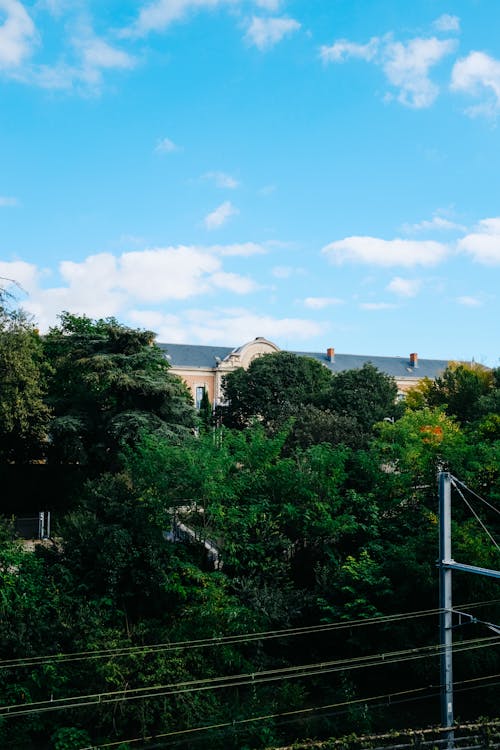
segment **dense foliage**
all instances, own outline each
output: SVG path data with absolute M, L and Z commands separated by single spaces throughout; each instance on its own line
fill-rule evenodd
M 66 314 L 42 341 L 26 317 L 5 309 L 0 324 L 0 402 L 2 410 L 0 462 L 46 461 L 65 471 L 79 467 L 68 503 L 56 512 L 53 540 L 28 551 L 5 520 L 0 537 L 0 747 L 22 750 L 33 748 L 68 750 L 113 743 L 127 750 L 127 739 L 157 737 L 151 747 L 264 748 L 307 736 L 332 736 L 438 723 L 437 657 L 403 659 L 402 652 L 437 644 L 437 604 L 437 470 L 446 468 L 490 503 L 487 507 L 469 492 L 466 499 L 498 542 L 500 493 L 499 371 L 449 369 L 437 382 L 422 385 L 404 406 L 396 403 L 395 383 L 371 366 L 334 376 L 317 362 L 284 353 L 261 358 L 227 377 L 224 425 L 211 421 L 208 401 L 197 419 L 184 385 L 172 377 L 149 332 L 129 330 L 113 320 L 95 321 Z M 499 552 L 460 496 L 454 493 L 453 553 L 459 561 L 499 569 Z M 457 574 L 453 598 L 480 621 L 499 622 L 497 581 Z M 498 673 L 499 651 L 482 646 L 455 656 L 457 682 Z M 457 694 L 457 710 L 463 718 L 497 713 L 496 688 L 483 688 Z M 492 635 L 480 622 L 455 629 L 456 642 Z M 372 696 L 406 694 L 397 712 Z M 370 669 L 360 659 L 399 652 Z M 391 617 L 404 612 L 419 613 L 391 621 Z

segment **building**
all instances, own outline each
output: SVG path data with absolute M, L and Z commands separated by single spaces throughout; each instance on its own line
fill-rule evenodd
M 205 389 L 213 405 L 222 402 L 222 382 L 226 374 L 240 367 L 247 368 L 255 357 L 280 351 L 277 345 L 261 336 L 237 348 L 213 346 L 162 343 L 158 344 L 171 364 L 171 372 L 180 376 L 191 390 L 196 406 L 199 407 Z M 359 369 L 366 363 L 371 363 L 382 372 L 395 378 L 400 394 L 403 395 L 424 377 L 434 379 L 443 372 L 450 362 L 446 360 L 420 359 L 415 352 L 406 357 L 369 356 L 346 354 L 337 354 L 333 348 L 329 348 L 323 353 L 298 351 L 293 353 L 318 360 L 334 373 L 352 369 Z

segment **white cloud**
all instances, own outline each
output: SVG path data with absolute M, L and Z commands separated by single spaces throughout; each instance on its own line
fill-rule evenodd
M 382 302 L 368 302 L 366 303 L 362 303 L 359 305 L 360 309 L 372 311 L 391 309 L 397 307 L 393 304 Z
M 1 196 L 0 197 L 0 207 L 15 207 L 19 205 L 18 201 L 15 197 Z
M 184 316 L 185 324 L 189 336 L 188 341 L 199 341 L 205 344 L 226 342 L 230 345 L 239 344 L 243 341 L 253 340 L 256 336 L 262 336 L 272 340 L 281 339 L 294 341 L 307 340 L 322 333 L 326 330 L 326 324 L 299 318 L 275 318 L 244 309 L 227 309 L 223 308 L 214 310 L 191 310 Z
M 282 0 L 254 0 L 255 4 L 259 7 L 265 10 L 272 12 L 278 11 L 282 4 Z
M 256 243 L 249 242 L 245 243 L 241 243 L 226 245 L 212 245 L 207 247 L 207 250 L 222 256 L 233 256 L 248 257 L 256 255 L 266 254 L 268 252 L 266 246 Z
M 451 89 L 475 96 L 487 95 L 487 99 L 479 105 L 469 108 L 466 112 L 472 116 L 479 115 L 494 115 L 500 108 L 500 61 L 482 52 L 471 52 L 467 57 L 457 61 L 452 69 Z
M 331 262 L 338 264 L 346 262 L 354 262 L 387 267 L 396 266 L 411 267 L 419 265 L 429 266 L 437 264 L 445 258 L 448 253 L 448 246 L 434 241 L 420 241 L 401 239 L 387 240 L 366 236 L 352 236 L 331 243 L 321 250 Z
M 132 310 L 127 316 L 133 324 L 152 329 L 158 333 L 158 341 L 166 343 L 185 343 L 218 344 L 233 346 L 252 340 L 257 336 L 263 336 L 271 340 L 280 340 L 305 341 L 326 331 L 326 324 L 299 318 L 276 318 L 266 315 L 262 315 L 246 309 L 237 309 L 217 308 L 215 309 L 190 309 L 178 315 L 165 314 L 147 310 Z
M 130 28 L 123 31 L 122 36 L 135 36 L 142 37 L 152 32 L 161 32 L 173 23 L 184 19 L 189 13 L 204 10 L 210 10 L 225 5 L 230 5 L 238 0 L 154 0 L 143 5 L 139 12 L 139 15 L 136 21 Z
M 135 59 L 131 56 L 123 51 L 111 45 L 102 39 L 94 36 L 86 39 L 75 39 L 75 44 L 81 51 L 84 63 L 84 68 L 88 70 L 113 69 L 129 69 L 135 66 Z
M 0 16 L 3 16 L 3 22 L 0 26 L 0 69 L 11 70 L 17 68 L 30 56 L 37 41 L 37 32 L 34 24 L 23 4 L 17 0 L 0 0 Z
M 479 222 L 477 229 L 478 231 L 467 235 L 458 242 L 458 249 L 469 254 L 478 262 L 487 265 L 496 265 L 500 264 L 500 218 L 489 218 Z
M 224 289 L 239 294 L 246 294 L 256 290 L 258 287 L 256 283 L 251 279 L 247 277 L 243 277 L 237 274 L 224 272 L 220 271 L 213 274 L 210 278 L 211 283 L 217 288 Z
M 470 307 L 475 307 L 482 306 L 482 301 L 476 297 L 470 296 L 461 296 L 456 299 L 457 303 L 463 306 Z
M 228 221 L 230 217 L 239 213 L 239 211 L 230 201 L 226 201 L 220 205 L 213 211 L 206 216 L 204 220 L 205 227 L 210 231 L 221 227 Z
M 421 281 L 417 279 L 406 279 L 399 277 L 394 277 L 388 285 L 387 290 L 392 292 L 401 297 L 414 297 L 417 295 L 421 285 Z
M 432 231 L 465 231 L 466 227 L 460 224 L 451 221 L 439 215 L 434 215 L 431 220 L 426 220 L 413 224 L 407 224 L 403 225 L 403 230 L 409 234 L 414 233 Z
M 258 286 L 251 278 L 226 271 L 223 267 L 222 257 L 251 252 L 252 242 L 246 245 L 173 246 L 126 252 L 119 255 L 104 253 L 89 256 L 80 262 L 64 261 L 59 264 L 60 281 L 42 289 L 41 280 L 44 274 L 36 266 L 19 261 L 0 263 L 0 276 L 18 281 L 29 295 L 23 306 L 37 317 L 41 328 L 45 329 L 54 323 L 58 314 L 65 309 L 95 317 L 103 317 L 120 314 L 122 318 L 128 309 L 136 309 L 138 305 L 181 301 L 224 290 L 225 299 L 229 293 L 244 295 L 256 290 Z M 255 245 L 253 251 L 261 246 Z
M 158 153 L 165 154 L 172 153 L 176 151 L 180 150 L 179 146 L 174 143 L 170 138 L 166 137 L 158 140 L 154 150 Z
M 216 187 L 226 189 L 236 189 L 240 183 L 234 178 L 230 175 L 223 172 L 217 171 L 215 172 L 211 172 L 205 173 L 202 177 L 202 179 L 212 181 Z
M 272 47 L 279 42 L 286 36 L 300 29 L 301 24 L 294 19 L 281 17 L 263 18 L 254 16 L 249 25 L 245 37 L 248 42 L 261 50 L 264 50 Z
M 415 38 L 404 44 L 400 42 L 389 42 L 384 49 L 384 56 L 383 69 L 390 83 L 400 90 L 397 99 L 401 103 L 414 108 L 421 108 L 430 106 L 439 94 L 439 87 L 428 78 L 430 69 L 456 48 L 456 40 L 447 40 Z
M 22 289 L 28 293 L 37 289 L 41 273 L 35 265 L 22 261 L 16 261 L 4 262 L 0 261 L 0 286 L 11 287 L 11 291 L 15 294 L 15 288 L 9 284 L 5 284 L 5 280 L 11 281 L 15 284 L 19 284 Z
M 361 59 L 373 63 L 382 68 L 389 83 L 398 90 L 397 99 L 400 103 L 413 108 L 421 108 L 431 106 L 439 92 L 439 87 L 429 79 L 430 69 L 456 49 L 456 40 L 431 38 L 413 38 L 405 43 L 394 40 L 390 33 L 382 37 L 373 37 L 367 44 L 360 44 L 344 39 L 336 41 L 333 45 L 320 47 L 320 55 L 324 62 L 341 63 L 353 58 Z
M 460 32 L 460 19 L 458 16 L 447 14 L 443 14 L 433 21 L 433 26 L 437 31 L 444 32 Z
M 200 248 L 185 246 L 157 248 L 123 254 L 120 259 L 119 286 L 136 299 L 146 301 L 182 300 L 209 291 L 209 275 L 220 270 L 220 259 Z
M 374 37 L 366 44 L 360 44 L 344 39 L 338 40 L 332 46 L 323 45 L 320 49 L 320 57 L 325 62 L 344 62 L 351 58 L 361 59 L 366 61 L 370 61 L 374 59 L 378 51 L 380 43 L 380 38 Z
M 324 309 L 330 306 L 336 305 L 343 304 L 343 300 L 338 298 L 330 297 L 306 297 L 303 303 L 305 307 L 315 310 L 319 310 Z

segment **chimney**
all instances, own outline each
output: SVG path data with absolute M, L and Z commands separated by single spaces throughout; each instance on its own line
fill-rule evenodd
M 418 354 L 416 353 L 411 353 L 410 356 L 410 366 L 414 368 L 418 368 Z
M 333 363 L 335 360 L 335 349 L 333 348 L 328 348 L 326 353 L 328 361 Z

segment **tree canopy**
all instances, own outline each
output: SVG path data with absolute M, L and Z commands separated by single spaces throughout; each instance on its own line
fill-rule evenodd
M 0 461 L 10 461 L 23 462 L 41 458 L 44 454 L 50 410 L 44 400 L 46 379 L 49 369 L 44 361 L 40 337 L 30 317 L 20 310 L 11 310 L 5 297 L 0 294 Z
M 242 367 L 225 376 L 223 389 L 227 405 L 223 410 L 224 422 L 229 425 L 239 427 L 247 425 L 255 417 L 268 426 L 277 428 L 297 412 L 301 406 L 315 402 L 328 387 L 331 381 L 331 372 L 318 361 L 311 358 L 283 351 L 278 353 L 266 354 L 253 360 L 246 371 Z
M 61 461 L 95 462 L 102 467 L 125 445 L 135 441 L 142 431 L 156 432 L 173 438 L 194 425 L 194 413 L 191 396 L 183 382 L 169 373 L 169 363 L 155 344 L 153 332 L 128 328 L 112 318 L 94 321 L 89 318 L 62 313 L 60 326 L 51 328 L 44 340 L 44 352 L 52 370 L 48 384 L 48 402 L 55 415 L 50 427 L 52 460 Z

